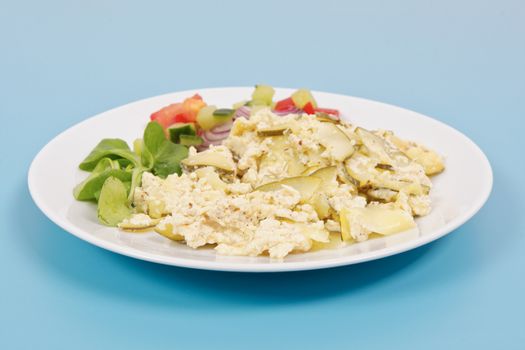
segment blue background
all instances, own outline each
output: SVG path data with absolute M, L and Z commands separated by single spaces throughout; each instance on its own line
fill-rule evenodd
M 525 90 L 525 6 L 523 1 L 369 1 L 349 2 L 325 0 L 316 2 L 184 2 L 93 1 L 75 2 L 1 1 L 0 6 L 0 56 L 1 174 L 0 199 L 0 349 L 191 348 L 255 348 L 342 349 L 377 348 L 430 349 L 525 349 L 525 207 L 523 202 Z M 53 225 L 32 203 L 26 185 L 27 166 L 40 148 L 58 133 L 92 115 L 133 100 L 178 90 L 203 87 L 250 85 L 260 82 L 289 87 L 303 87 L 376 99 L 422 112 L 452 125 L 472 138 L 486 153 L 493 166 L 495 181 L 492 196 L 478 215 L 454 233 L 428 246 L 395 257 L 353 266 L 320 271 L 259 275 L 197 271 L 156 265 L 113 254 L 83 242 Z

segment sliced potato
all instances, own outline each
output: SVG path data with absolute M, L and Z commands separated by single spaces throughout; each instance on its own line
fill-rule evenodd
M 354 153 L 352 157 L 348 159 L 344 162 L 345 168 L 349 176 L 353 179 L 357 180 L 359 186 L 364 186 L 368 184 L 373 179 L 375 171 L 375 161 L 360 153 Z
M 344 240 L 355 237 L 357 233 L 352 230 L 360 230 L 385 235 L 401 232 L 415 227 L 415 223 L 412 216 L 405 211 L 395 208 L 373 207 L 367 207 L 365 208 L 357 208 L 343 209 L 340 213 L 342 236 Z
M 325 193 L 319 192 L 314 194 L 311 198 L 309 202 L 317 213 L 319 218 L 321 219 L 325 219 L 329 218 L 332 210 L 327 196 Z
M 435 152 L 425 147 L 414 142 L 404 140 L 399 138 L 389 131 L 385 136 L 387 140 L 397 147 L 407 156 L 412 160 L 419 164 L 424 168 L 426 175 L 431 176 L 439 173 L 444 170 L 444 162 L 442 157 Z
M 430 176 L 435 175 L 443 171 L 445 167 L 444 166 L 443 158 L 436 153 L 432 151 L 421 146 L 417 146 L 407 150 L 406 155 L 424 168 L 426 175 Z
M 354 147 L 351 141 L 347 136 L 340 128 L 333 124 L 329 123 L 320 123 L 318 129 L 319 142 L 331 152 L 335 160 L 340 161 L 344 160 L 354 153 Z
M 271 142 L 268 147 L 269 150 L 267 154 L 262 155 L 259 165 L 259 171 L 264 168 L 272 166 L 277 163 L 286 163 L 286 155 L 284 149 L 288 148 L 288 142 L 284 136 L 275 136 L 271 138 Z
M 340 121 L 332 119 L 330 117 L 322 115 L 323 114 L 316 114 L 315 118 L 319 121 L 321 122 L 325 122 L 335 124 L 340 124 Z
M 399 192 L 386 188 L 374 188 L 376 189 L 371 189 L 366 192 L 366 195 L 372 200 L 386 202 L 393 202 L 397 199 L 398 193 Z
M 160 219 L 154 219 L 145 214 L 133 214 L 130 218 L 124 219 L 121 223 L 117 224 L 120 229 L 128 231 L 140 231 L 150 229 L 159 223 Z
M 359 181 L 352 177 L 348 172 L 344 164 L 339 164 L 337 167 L 337 178 L 339 182 L 350 185 L 355 189 L 354 194 L 357 194 L 357 189 L 359 185 Z
M 351 234 L 350 223 L 349 217 L 347 215 L 346 211 L 343 209 L 340 214 L 339 218 L 341 229 L 341 239 L 346 242 L 351 242 L 355 240 Z
M 345 168 L 349 175 L 358 181 L 360 189 L 379 188 L 385 188 L 396 191 L 403 191 L 409 194 L 419 195 L 429 193 L 430 187 L 423 185 L 416 181 L 412 181 L 414 182 L 399 180 L 391 175 L 395 173 L 395 171 L 388 171 L 388 173 L 384 173 L 376 169 L 377 163 L 372 159 L 359 153 L 355 153 L 351 158 L 345 161 Z
M 310 175 L 316 171 L 322 168 L 323 167 L 319 164 L 317 165 L 315 165 L 307 167 L 307 168 L 300 174 L 305 176 Z
M 405 155 L 388 144 L 384 139 L 365 129 L 360 127 L 356 128 L 356 133 L 361 139 L 361 141 L 365 147 L 366 152 L 371 154 L 368 155 L 375 158 L 380 161 L 379 162 L 383 164 L 387 164 L 392 166 L 397 165 L 405 165 L 409 163 L 407 156 Z
M 315 150 L 307 150 L 306 153 L 308 161 L 307 160 L 306 166 L 311 167 L 316 167 L 320 168 L 327 165 L 327 160 L 322 157 L 321 155 L 325 148 L 321 145 L 322 150 L 313 151 Z
M 181 241 L 185 239 L 182 235 L 173 232 L 173 228 L 172 224 L 168 223 L 163 225 L 165 227 L 161 228 L 160 228 L 158 224 L 154 229 L 154 231 L 167 238 L 174 241 Z
M 311 252 L 330 249 L 337 249 L 345 246 L 347 244 L 346 243 L 342 241 L 341 237 L 339 232 L 330 232 L 329 237 L 329 242 L 326 243 L 322 242 L 318 242 L 314 241 L 312 245 Z
M 325 167 L 317 170 L 310 175 L 318 178 L 322 180 L 319 190 L 323 192 L 327 192 L 337 187 L 338 186 L 337 179 L 337 166 L 331 166 L 329 167 Z
M 211 185 L 213 189 L 218 190 L 223 190 L 223 191 L 227 188 L 227 184 L 226 183 L 222 181 L 217 172 L 216 172 L 214 167 L 209 166 L 207 167 L 200 168 L 196 170 L 195 171 L 195 172 L 199 178 L 205 178 L 210 185 Z
M 380 188 L 385 188 L 393 190 L 399 192 L 404 192 L 411 195 L 419 195 L 428 194 L 430 190 L 429 186 L 425 186 L 417 182 L 412 182 L 396 180 L 389 179 L 380 177 L 381 178 L 376 178 L 370 183 L 374 186 Z
M 301 162 L 294 149 L 290 146 L 286 136 L 273 136 L 271 144 L 269 146 L 269 152 L 263 155 L 259 164 L 259 171 L 267 167 L 271 167 L 277 164 L 281 164 L 285 165 L 286 176 L 291 177 L 302 175 L 306 168 L 306 166 Z
M 160 218 L 166 214 L 167 214 L 164 202 L 159 200 L 153 200 L 148 202 L 148 215 L 152 218 L 156 219 Z
M 231 153 L 221 151 L 217 151 L 217 148 L 202 151 L 183 160 L 182 159 L 182 163 L 187 166 L 212 166 L 232 173 L 235 169 L 235 164 L 232 157 Z
M 298 157 L 292 157 L 287 159 L 287 174 L 292 177 L 293 177 L 301 175 L 304 171 L 306 167 L 299 159 Z
M 337 171 L 336 166 L 328 166 L 330 167 L 325 167 L 318 169 L 312 173 L 310 174 L 313 176 L 318 177 L 325 182 L 331 182 L 335 180 L 337 173 Z
M 321 183 L 321 179 L 316 177 L 308 176 L 298 176 L 296 177 L 286 178 L 282 180 L 265 184 L 256 188 L 255 191 L 261 191 L 265 192 L 274 191 L 282 189 L 283 185 L 292 187 L 300 193 L 302 202 L 307 202 L 313 195 L 317 190 Z
M 325 229 L 319 229 L 312 227 L 312 225 L 301 223 L 293 223 L 296 225 L 300 227 L 302 232 L 312 240 L 316 242 L 327 243 L 330 241 L 330 232 Z
M 282 124 L 284 125 L 278 125 L 270 127 L 257 129 L 257 135 L 260 136 L 265 137 L 278 136 L 283 135 L 286 130 L 290 128 L 290 126 L 288 125 Z
M 363 128 L 359 127 L 356 130 L 356 134 L 360 137 L 363 144 L 366 148 L 367 153 L 371 156 L 373 156 L 378 159 L 382 163 L 391 165 L 394 163 L 387 151 L 387 147 L 385 141 L 378 136 Z

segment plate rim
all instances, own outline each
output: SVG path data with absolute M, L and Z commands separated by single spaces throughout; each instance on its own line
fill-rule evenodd
M 477 153 L 485 169 L 488 180 L 487 186 L 484 186 L 479 200 L 462 215 L 435 230 L 429 236 L 423 236 L 375 251 L 361 253 L 357 256 L 339 256 L 316 261 L 290 262 L 282 261 L 259 263 L 243 263 L 220 261 L 188 259 L 175 256 L 163 257 L 134 248 L 120 245 L 94 236 L 61 218 L 52 210 L 46 206 L 45 201 L 36 191 L 35 178 L 35 169 L 41 157 L 45 155 L 48 148 L 66 133 L 83 125 L 95 119 L 103 118 L 106 114 L 133 104 L 139 104 L 151 99 L 166 97 L 175 94 L 189 94 L 197 92 L 220 90 L 252 89 L 254 87 L 242 86 L 234 87 L 219 87 L 195 89 L 176 91 L 132 101 L 99 113 L 83 120 L 67 128 L 48 141 L 38 152 L 33 159 L 28 169 L 27 180 L 30 195 L 38 208 L 55 224 L 67 232 L 85 241 L 103 249 L 126 256 L 150 262 L 166 265 L 205 270 L 239 272 L 284 272 L 322 269 L 361 263 L 403 253 L 437 240 L 454 231 L 475 216 L 484 205 L 492 193 L 493 185 L 493 171 L 489 159 L 479 146 L 467 136 L 453 127 L 441 121 L 412 110 L 387 103 L 360 97 L 322 91 L 312 91 L 313 94 L 327 94 L 340 98 L 349 98 L 356 99 L 369 103 L 379 104 L 385 107 L 397 109 L 403 112 L 409 112 L 447 129 L 461 137 L 469 143 L 473 151 Z M 275 87 L 274 89 L 285 92 L 294 90 L 292 88 Z

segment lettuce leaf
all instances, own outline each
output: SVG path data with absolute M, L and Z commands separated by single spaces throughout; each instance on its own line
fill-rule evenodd
M 79 168 L 86 171 L 92 171 L 102 158 L 118 159 L 121 163 L 131 163 L 135 166 L 139 164 L 138 156 L 132 151 L 124 140 L 118 139 L 102 139 L 95 147 L 85 159 L 79 164 Z
M 106 179 L 102 187 L 98 203 L 97 212 L 99 220 L 104 224 L 110 226 L 114 226 L 131 216 L 132 211 L 129 203 L 127 190 L 125 184 L 117 178 L 111 176 Z
M 166 138 L 164 131 L 160 124 L 156 122 L 150 122 L 144 132 L 143 140 L 144 140 L 141 159 L 142 161 L 142 165 L 148 170 L 152 170 L 153 174 L 158 176 L 164 178 L 171 174 L 176 173 L 180 175 L 182 171 L 180 164 L 181 161 L 187 157 L 188 153 L 188 148 L 170 141 Z
M 82 182 L 75 187 L 73 193 L 75 199 L 83 201 L 97 200 L 98 194 L 107 178 L 112 176 L 117 178 L 122 181 L 131 181 L 132 177 L 132 173 L 121 169 L 118 161 L 113 160 L 109 158 L 102 158 L 97 164 L 92 173 Z

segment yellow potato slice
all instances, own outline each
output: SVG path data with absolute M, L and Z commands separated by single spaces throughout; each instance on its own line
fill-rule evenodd
M 290 128 L 290 125 L 284 124 L 280 125 L 278 125 L 270 127 L 262 128 L 258 128 L 257 131 L 257 135 L 263 137 L 279 136 L 283 135 L 286 130 Z
M 118 224 L 119 228 L 126 231 L 140 231 L 147 230 L 152 228 L 159 223 L 160 219 L 156 219 L 152 218 L 145 214 L 135 214 L 130 217 L 124 220 Z
M 319 123 L 318 130 L 319 142 L 331 152 L 335 160 L 342 161 L 354 153 L 354 148 L 353 144 L 346 134 L 338 127 L 334 124 L 328 123 Z
M 235 164 L 232 157 L 231 153 L 216 151 L 214 149 L 210 149 L 205 151 L 197 153 L 181 161 L 183 164 L 189 166 L 212 166 L 226 171 L 233 172 L 235 169 Z
M 415 223 L 413 217 L 405 211 L 395 208 L 373 207 L 355 208 L 343 209 L 340 213 L 341 233 L 344 240 L 353 239 L 352 230 L 357 229 L 363 230 L 369 232 L 383 235 L 387 235 L 407 230 L 415 227 Z
M 435 175 L 443 171 L 445 167 L 443 158 L 435 152 L 425 147 L 414 142 L 408 141 L 401 139 L 390 132 L 386 134 L 386 139 L 401 150 L 402 152 L 412 160 L 419 164 L 424 168 L 426 175 L 430 176 Z
M 181 235 L 173 232 L 173 225 L 168 223 L 163 225 L 165 227 L 161 228 L 160 228 L 158 224 L 154 229 L 154 231 L 163 236 L 171 240 L 176 241 L 181 241 L 185 238 Z
M 210 185 L 211 185 L 213 189 L 218 190 L 226 190 L 227 186 L 227 184 L 221 180 L 214 167 L 209 166 L 207 167 L 200 168 L 196 170 L 195 171 L 195 172 L 200 179 L 205 178 Z
M 338 186 L 337 179 L 337 166 L 331 166 L 329 167 L 325 167 L 317 170 L 309 175 L 321 179 L 321 185 L 319 189 L 320 191 L 327 192 L 337 187 Z
M 301 195 L 301 201 L 306 202 L 310 199 L 320 186 L 322 180 L 316 177 L 308 176 L 298 176 L 296 177 L 286 178 L 282 180 L 269 183 L 263 185 L 256 188 L 255 191 L 264 191 L 262 192 L 276 191 L 282 189 L 283 185 L 291 187 L 298 191 Z

